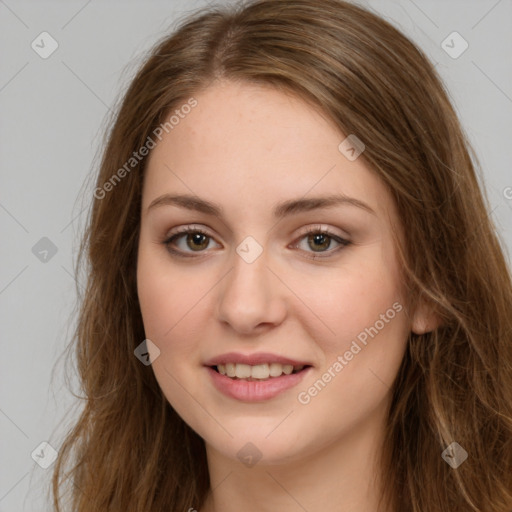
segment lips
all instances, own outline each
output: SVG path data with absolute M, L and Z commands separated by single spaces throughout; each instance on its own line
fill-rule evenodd
M 212 368 L 207 366 L 206 369 L 210 379 L 216 389 L 229 398 L 244 402 L 261 402 L 272 399 L 298 385 L 313 369 L 310 365 L 299 372 L 286 375 L 284 374 L 279 377 L 271 378 L 264 380 L 252 380 L 231 378 L 218 372 Z
M 213 357 L 204 364 L 216 389 L 231 398 L 241 401 L 250 402 L 259 402 L 271 399 L 295 386 L 313 369 L 311 363 L 271 353 L 263 353 L 245 354 L 233 352 Z M 276 372 L 281 367 L 283 373 L 278 376 L 273 376 L 280 372 Z M 249 372 L 256 372 L 256 375 L 249 376 Z M 269 371 L 273 375 L 268 375 Z

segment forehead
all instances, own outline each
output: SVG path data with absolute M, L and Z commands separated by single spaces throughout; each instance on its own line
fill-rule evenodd
M 162 139 L 151 152 L 146 170 L 143 199 L 143 208 L 148 206 L 154 198 L 166 192 L 195 194 L 203 198 L 209 198 L 218 203 L 248 208 L 269 210 L 272 204 L 292 198 L 340 193 L 357 198 L 371 205 L 378 213 L 387 214 L 393 206 L 385 186 L 361 158 L 350 162 L 337 147 L 346 137 L 330 120 L 311 105 L 297 97 L 269 87 L 244 83 L 220 82 L 194 96 L 198 104 L 188 113 L 180 117 L 179 121 L 168 133 L 164 132 Z

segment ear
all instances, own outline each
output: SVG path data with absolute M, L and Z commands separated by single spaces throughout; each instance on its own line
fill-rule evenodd
M 418 305 L 412 318 L 411 329 L 413 333 L 420 335 L 434 330 L 442 324 L 438 316 L 433 312 L 433 308 L 425 300 L 421 300 Z

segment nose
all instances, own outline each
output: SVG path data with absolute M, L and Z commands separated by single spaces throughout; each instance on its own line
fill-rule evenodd
M 287 289 L 279 277 L 277 272 L 269 267 L 267 255 L 265 251 L 254 261 L 248 262 L 235 251 L 232 260 L 232 268 L 221 282 L 217 310 L 218 321 L 228 324 L 234 330 L 241 334 L 248 334 L 259 332 L 264 328 L 278 325 L 285 319 L 287 307 L 286 293 Z

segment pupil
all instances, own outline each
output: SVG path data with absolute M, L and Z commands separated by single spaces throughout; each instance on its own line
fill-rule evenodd
M 204 244 L 204 241 L 202 245 L 201 242 L 200 244 L 201 238 L 206 238 L 205 235 L 204 235 L 200 233 L 189 234 L 189 240 L 192 239 L 193 243 L 196 248 L 203 248 Z M 197 241 L 199 245 L 195 245 Z
M 327 235 L 323 234 L 314 234 L 316 235 L 311 235 L 310 238 L 314 238 L 313 239 L 315 243 L 320 242 L 321 246 L 316 245 L 316 248 L 327 248 L 329 245 L 329 240 Z M 322 245 L 322 240 L 324 240 L 324 242 Z

